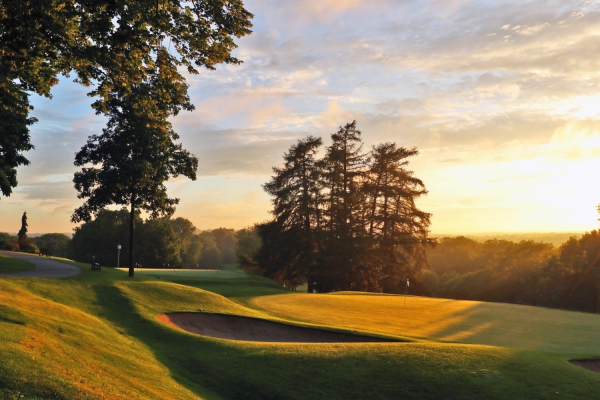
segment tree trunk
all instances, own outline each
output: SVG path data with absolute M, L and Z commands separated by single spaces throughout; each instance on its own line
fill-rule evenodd
M 130 229 L 129 252 L 129 277 L 134 277 L 134 239 L 135 221 L 134 223 L 135 217 L 135 211 L 133 197 L 131 202 L 130 217 Z

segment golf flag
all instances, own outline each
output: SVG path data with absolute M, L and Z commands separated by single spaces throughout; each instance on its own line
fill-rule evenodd
M 406 302 L 406 297 L 409 285 L 409 279 L 407 276 L 406 281 L 406 286 L 405 293 L 404 304 L 403 308 L 405 308 Z

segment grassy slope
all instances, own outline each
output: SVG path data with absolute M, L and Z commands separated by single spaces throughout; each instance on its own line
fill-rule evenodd
M 439 399 L 539 399 L 554 398 L 558 391 L 564 398 L 592 399 L 600 390 L 600 376 L 567 363 L 568 356 L 484 346 L 432 343 L 364 344 L 279 344 L 237 342 L 206 338 L 181 331 L 162 324 L 156 320 L 156 315 L 171 311 L 204 311 L 273 318 L 265 312 L 247 307 L 259 295 L 290 294 L 273 283 L 237 273 L 189 276 L 141 274 L 130 280 L 123 272 L 106 269 L 101 273 L 90 273 L 87 266 L 81 276 L 65 279 L 22 279 L 0 280 L 0 388 L 5 388 L 5 399 L 18 392 L 26 393 L 26 398 L 74 398 L 281 399 Z M 201 290 L 199 286 L 217 293 Z
M 319 324 L 328 324 L 353 329 L 397 335 L 412 336 L 463 343 L 482 344 L 522 349 L 569 353 L 581 353 L 600 354 L 600 342 L 597 337 L 600 330 L 600 315 L 518 305 L 407 296 L 405 309 L 403 296 L 345 293 L 326 294 L 293 294 L 258 297 L 251 302 L 265 310 L 299 320 Z
M 0 273 L 11 273 L 25 271 L 29 271 L 35 269 L 35 265 L 29 262 L 22 260 L 9 257 L 0 254 Z

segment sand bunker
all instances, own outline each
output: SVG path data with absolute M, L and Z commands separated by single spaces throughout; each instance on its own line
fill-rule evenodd
M 158 316 L 159 320 L 168 324 L 196 334 L 224 339 L 263 342 L 327 343 L 354 342 L 394 342 L 394 340 L 334 332 L 316 329 L 298 327 L 264 320 L 230 315 L 201 313 L 171 313 Z
M 568 361 L 573 364 L 587 369 L 595 372 L 600 373 L 600 360 L 570 360 L 572 361 Z

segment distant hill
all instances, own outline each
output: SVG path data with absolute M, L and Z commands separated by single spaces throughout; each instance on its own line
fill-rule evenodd
M 470 234 L 440 234 L 434 233 L 430 236 L 439 238 L 444 237 L 449 237 L 464 236 L 471 239 L 483 242 L 484 241 L 494 239 L 511 241 L 515 242 L 519 242 L 523 240 L 531 240 L 541 242 L 551 243 L 557 246 L 567 241 L 572 236 L 581 236 L 583 232 L 552 232 L 548 233 L 492 233 Z

